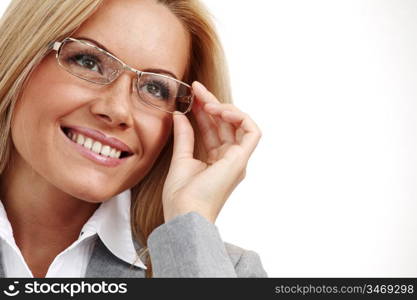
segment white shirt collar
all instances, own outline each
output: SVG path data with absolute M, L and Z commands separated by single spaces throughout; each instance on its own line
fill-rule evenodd
M 78 238 L 83 239 L 96 233 L 108 249 L 110 251 L 121 260 L 146 270 L 147 268 L 141 260 L 137 256 L 132 235 L 130 220 L 131 196 L 130 189 L 123 192 L 100 204 L 100 205 L 89 219 L 84 225 L 81 231 L 83 235 Z M 0 200 L 0 234 L 14 240 L 12 228 L 3 205 Z

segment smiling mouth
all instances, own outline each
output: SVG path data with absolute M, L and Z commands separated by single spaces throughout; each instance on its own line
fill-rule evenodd
M 104 157 L 108 157 L 118 159 L 122 159 L 133 155 L 133 153 L 127 152 L 102 143 L 90 137 L 75 131 L 71 128 L 61 127 L 61 129 L 68 138 L 73 142 L 78 144 L 99 155 Z

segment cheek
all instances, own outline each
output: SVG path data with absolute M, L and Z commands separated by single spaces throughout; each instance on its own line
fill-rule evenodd
M 135 130 L 139 139 L 141 144 L 142 152 L 138 157 L 141 162 L 140 164 L 147 169 L 146 173 L 152 167 L 159 155 L 171 135 L 172 129 L 172 115 L 167 114 L 155 117 L 149 114 L 147 118 L 143 118 L 138 122 L 136 122 Z
M 43 103 L 32 97 L 26 97 L 25 94 L 32 94 L 29 90 L 30 86 L 18 101 L 14 110 L 11 125 L 12 140 L 16 148 L 21 155 L 27 159 L 32 160 L 31 157 L 40 157 L 37 155 L 44 153 L 48 146 L 47 140 L 46 138 L 48 129 L 43 121 L 48 118 L 50 107 L 42 105 Z
M 170 119 L 166 118 L 167 119 L 153 120 L 155 122 L 149 122 L 141 125 L 143 135 L 142 133 L 141 137 L 143 142 L 143 149 L 144 153 L 151 152 L 156 149 L 162 148 L 166 141 L 169 136 L 170 136 L 172 127 L 172 122 Z
M 171 134 L 172 128 L 172 115 L 166 115 L 165 117 L 161 117 L 158 119 L 154 119 L 154 122 L 150 122 L 146 124 L 143 124 L 142 128 L 144 128 L 143 133 L 144 133 L 143 138 L 143 150 L 145 155 L 149 155 L 156 159 L 156 152 L 160 152 L 166 143 L 168 139 Z
M 42 72 L 38 72 L 33 75 L 28 82 L 21 96 L 18 100 L 14 109 L 13 116 L 11 124 L 12 138 L 17 150 L 27 158 L 32 157 L 42 157 L 47 151 L 51 145 L 52 141 L 50 137 L 53 135 L 59 120 L 62 116 L 73 110 L 77 103 L 76 101 L 71 101 L 71 95 L 75 94 L 69 92 L 70 89 L 74 91 L 73 87 L 64 86 L 58 82 L 51 82 L 51 78 L 47 84 Z M 38 88 L 47 86 L 49 88 Z

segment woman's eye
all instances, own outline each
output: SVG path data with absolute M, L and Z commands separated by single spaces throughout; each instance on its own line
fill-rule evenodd
M 160 97 L 161 93 L 161 89 L 157 86 L 154 84 L 147 84 L 146 87 L 146 91 L 151 94 L 155 96 L 156 96 Z
M 84 68 L 86 68 L 93 71 L 101 73 L 101 70 L 98 63 L 96 58 L 88 55 L 82 54 L 77 54 L 79 55 L 74 55 L 72 59 L 75 63 Z
M 141 86 L 142 93 L 143 92 L 147 94 L 155 98 L 164 99 L 168 99 L 169 95 L 169 93 L 168 89 L 161 84 L 155 83 L 147 83 Z

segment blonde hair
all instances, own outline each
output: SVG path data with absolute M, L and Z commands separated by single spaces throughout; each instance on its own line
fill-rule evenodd
M 97 10 L 103 0 L 47 0 L 39 1 L 13 0 L 0 21 L 0 178 L 10 163 L 11 152 L 13 148 L 11 137 L 11 123 L 14 107 L 21 93 L 30 74 L 50 50 L 48 47 L 52 41 L 60 40 L 72 34 L 90 16 Z M 186 76 L 183 80 L 189 82 L 197 80 L 201 82 L 223 103 L 231 103 L 231 97 L 227 71 L 223 51 L 210 16 L 204 5 L 197 0 L 155 0 L 161 4 L 167 6 L 181 21 L 191 36 L 190 60 Z M 162 190 L 168 171 L 171 159 L 173 142 L 172 135 L 149 172 L 137 185 L 132 188 L 131 219 L 132 233 L 137 242 L 142 246 L 138 254 L 145 262 L 148 268 L 145 276 L 152 277 L 152 265 L 147 252 L 147 238 L 154 229 L 164 223 L 162 203 Z M 195 135 L 195 158 L 206 160 L 207 154 L 202 143 L 200 132 L 192 114 L 187 114 L 194 129 Z

